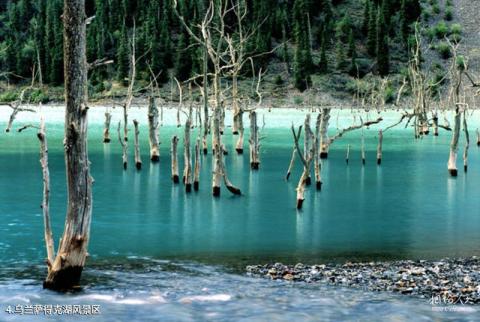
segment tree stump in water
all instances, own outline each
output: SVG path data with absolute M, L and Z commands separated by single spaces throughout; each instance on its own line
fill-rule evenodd
M 137 120 L 135 119 L 133 120 L 134 128 L 134 154 L 136 169 L 139 170 L 142 168 L 142 164 L 140 151 L 139 138 L 139 130 L 138 126 L 139 124 Z
M 152 96 L 149 97 L 148 115 L 149 133 L 150 155 L 150 160 L 153 162 L 158 162 L 160 157 L 159 148 L 159 142 L 158 135 L 159 123 L 158 118 L 159 114 L 158 109 L 155 103 L 155 98 Z
M 171 142 L 171 174 L 173 183 L 175 184 L 179 183 L 179 176 L 177 150 L 178 140 L 177 136 L 173 136 Z

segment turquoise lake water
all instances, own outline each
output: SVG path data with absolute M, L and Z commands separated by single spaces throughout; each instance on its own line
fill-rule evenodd
M 0 215 L 0 306 L 25 303 L 71 303 L 98 302 L 102 307 L 101 320 L 112 321 L 139 316 L 146 322 L 152 314 L 166 321 L 211 320 L 227 321 L 276 319 L 281 320 L 338 320 L 367 318 L 373 312 L 382 312 L 387 319 L 435 318 L 472 320 L 474 314 L 452 315 L 432 312 L 428 300 L 303 284 L 295 285 L 248 278 L 241 274 L 245 265 L 270 261 L 317 263 L 334 261 L 460 257 L 480 254 L 480 153 L 474 135 L 480 116 L 474 113 L 470 118 L 471 143 L 468 174 L 459 171 L 458 178 L 450 178 L 446 169 L 449 150 L 450 133 L 441 130 L 439 137 L 428 136 L 414 141 L 412 129 L 396 128 L 385 133 L 382 166 L 376 166 L 377 130 L 398 120 L 399 113 L 385 112 L 382 124 L 364 131 L 367 155 L 366 166 L 362 165 L 360 155 L 361 131 L 352 132 L 334 143 L 322 169 L 323 187 L 321 193 L 309 188 L 302 212 L 295 209 L 296 186 L 302 169 L 298 164 L 288 183 L 284 180 L 292 148 L 291 123 L 302 124 L 305 111 L 283 110 L 258 112 L 265 116 L 260 171 L 250 172 L 248 156 L 248 130 L 246 134 L 245 155 L 239 156 L 232 150 L 236 138 L 230 135 L 228 113 L 225 141 L 230 152 L 226 161 L 231 181 L 242 189 L 243 196 L 233 196 L 224 188 L 219 199 L 211 198 L 211 154 L 203 158 L 199 192 L 185 193 L 182 185 L 172 185 L 170 177 L 170 138 L 175 133 L 183 137 L 183 128 L 175 128 L 175 110 L 165 110 L 164 126 L 160 129 L 161 155 L 159 164 L 149 164 L 145 109 L 132 108 L 130 120 L 137 118 L 141 125 L 142 171 L 136 171 L 133 161 L 133 131 L 131 131 L 129 168 L 123 171 L 116 129 L 122 111 L 115 109 L 111 129 L 112 143 L 102 144 L 103 108 L 92 108 L 89 117 L 89 154 L 94 180 L 94 200 L 89 261 L 84 276 L 85 289 L 82 294 L 63 296 L 40 289 L 45 270 L 42 262 L 45 256 L 41 210 L 42 186 L 36 131 L 31 129 L 21 133 L 3 133 L 10 109 L 0 107 Z M 57 243 L 63 230 L 66 194 L 62 140 L 63 134 L 63 108 L 44 107 L 48 135 L 51 178 L 51 213 L 54 236 Z M 330 135 L 353 122 L 350 111 L 332 111 Z M 40 114 L 24 113 L 18 116 L 15 126 L 39 121 Z M 22 319 L 4 313 L 2 308 L 0 321 Z M 344 160 L 347 143 L 351 145 L 349 166 Z M 461 150 L 457 164 L 462 171 Z M 180 172 L 183 165 L 183 158 L 180 152 Z M 376 118 L 376 111 L 367 117 Z

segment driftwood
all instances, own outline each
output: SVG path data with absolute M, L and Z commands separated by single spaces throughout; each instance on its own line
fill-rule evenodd
M 137 120 L 135 119 L 133 120 L 134 128 L 134 154 L 136 169 L 139 170 L 141 169 L 142 165 L 140 150 L 139 137 L 139 130 L 138 126 L 139 124 Z
M 92 179 L 90 175 L 90 164 L 87 151 L 87 80 L 85 4 L 84 0 L 71 0 L 65 2 L 63 14 L 64 30 L 64 67 L 66 112 L 65 119 L 65 137 L 64 141 L 67 179 L 67 210 L 64 233 L 60 241 L 57 255 L 44 283 L 45 288 L 61 290 L 71 289 L 78 286 L 83 268 L 88 255 L 87 248 L 90 237 L 90 228 L 92 208 Z
M 177 152 L 178 138 L 177 136 L 173 136 L 171 140 L 171 168 L 172 180 L 174 184 L 180 183 L 179 182 L 179 178 L 178 161 Z
M 112 116 L 110 112 L 106 110 L 105 114 L 105 118 L 103 134 L 103 143 L 109 143 L 111 142 L 110 135 L 110 125 Z

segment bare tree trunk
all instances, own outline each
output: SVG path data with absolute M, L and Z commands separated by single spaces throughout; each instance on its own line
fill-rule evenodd
M 153 162 L 158 162 L 160 157 L 158 131 L 159 127 L 158 114 L 159 116 L 158 109 L 155 103 L 155 98 L 152 96 L 149 97 L 148 115 L 149 133 L 150 155 L 150 160 Z
M 66 109 L 65 122 L 65 141 L 64 139 L 67 180 L 68 201 L 65 228 L 60 243 L 57 255 L 44 283 L 45 288 L 61 290 L 70 289 L 78 285 L 85 262 L 88 255 L 87 248 L 89 242 L 92 204 L 92 179 L 90 175 L 87 147 L 87 81 L 85 5 L 84 0 L 65 0 L 63 16 L 64 26 L 64 70 Z
M 204 117 L 202 145 L 203 149 L 203 154 L 208 154 L 207 140 L 208 132 L 209 134 L 210 122 L 208 104 L 208 55 L 206 46 L 204 46 L 203 67 L 203 94 L 204 102 L 203 100 Z
M 177 148 L 178 140 L 177 136 L 173 136 L 171 142 L 171 164 L 172 180 L 175 184 L 179 183 L 178 161 L 177 154 Z
M 297 193 L 296 200 L 297 200 L 296 205 L 297 209 L 302 209 L 303 203 L 305 199 L 304 192 L 305 194 L 306 181 L 310 172 L 310 165 L 312 160 L 311 158 L 307 159 L 302 154 L 301 150 L 299 146 L 299 140 L 301 135 L 301 131 L 302 127 L 299 128 L 298 133 L 296 133 L 294 128 L 292 124 L 292 131 L 296 148 L 297 153 L 304 166 L 304 169 L 296 189 Z M 310 133 L 306 132 L 305 135 L 310 135 Z
M 432 119 L 433 121 L 434 136 L 438 136 L 439 134 L 438 117 L 437 112 L 435 112 Z
M 347 166 L 349 163 L 350 148 L 350 144 L 348 144 L 347 147 L 346 156 L 346 160 L 345 158 L 346 162 Z
M 383 132 L 380 128 L 378 136 L 377 154 L 377 165 L 380 165 L 382 161 L 382 155 L 383 137 Z
M 320 158 L 323 159 L 327 159 L 328 157 L 329 148 L 330 144 L 328 136 L 328 130 L 330 115 L 330 109 L 326 108 L 322 108 L 321 113 L 322 117 L 321 122 L 320 128 L 321 126 L 320 134 L 321 138 L 320 145 Z
M 312 159 L 311 150 L 312 146 L 311 137 L 310 133 L 312 133 L 310 126 L 310 114 L 307 114 L 305 118 L 304 127 L 305 134 L 304 141 L 304 155 L 306 160 L 311 159 Z M 310 171 L 308 171 L 306 178 L 305 184 L 308 186 L 311 185 L 311 178 Z
M 364 131 L 362 127 L 361 140 L 361 155 L 362 163 L 364 166 L 366 162 L 365 155 L 365 144 Z
M 136 169 L 139 170 L 141 169 L 142 165 L 140 150 L 139 139 L 139 133 L 138 122 L 135 118 L 133 121 L 134 127 L 134 154 Z
M 184 162 L 183 181 L 185 185 L 185 189 L 187 193 L 191 192 L 192 184 L 192 166 L 191 155 L 190 140 L 191 120 L 192 114 L 190 109 L 189 115 L 185 123 L 184 136 Z
M 110 112 L 106 111 L 105 114 L 105 118 L 103 136 L 103 143 L 109 143 L 111 142 L 110 135 L 110 125 L 112 116 Z
M 321 175 L 320 152 L 320 133 L 321 115 L 320 113 L 317 117 L 315 131 L 314 141 L 313 148 L 314 168 L 316 184 L 316 189 L 320 191 L 322 186 Z
M 48 158 L 48 147 L 44 121 L 42 117 L 39 132 L 38 130 L 37 136 L 40 142 L 40 161 L 42 169 L 43 181 L 43 199 L 41 207 L 43 212 L 44 224 L 44 236 L 46 245 L 47 255 L 47 264 L 49 271 L 53 265 L 55 253 L 54 248 L 54 244 L 50 222 L 49 207 L 50 183 L 49 171 Z
M 239 136 L 236 143 L 236 150 L 237 154 L 243 154 L 244 139 L 244 135 L 243 116 L 243 110 L 241 107 L 240 110 L 238 118 L 238 134 Z
M 122 161 L 124 170 L 128 169 L 127 168 L 128 160 L 128 142 L 123 139 L 120 132 L 121 125 L 121 121 L 119 121 L 117 129 L 118 137 L 119 142 L 122 148 Z
M 477 146 L 480 146 L 480 133 L 478 129 L 476 130 L 477 138 Z
M 242 120 L 243 116 L 243 112 L 241 108 L 238 103 L 238 79 L 236 74 L 235 73 L 232 77 L 232 94 L 233 116 L 233 123 L 232 134 L 237 136 L 240 132 L 240 127 L 243 127 Z
M 466 173 L 468 169 L 468 152 L 470 143 L 470 139 L 467 122 L 466 118 L 466 114 L 468 114 L 464 112 L 463 119 L 463 128 L 465 135 L 465 143 L 463 156 L 464 164 L 464 172 Z
M 290 175 L 291 177 L 291 172 L 293 168 L 294 165 L 297 152 L 296 150 L 296 146 L 294 146 L 291 158 L 287 172 L 286 179 L 288 182 Z
M 457 156 L 458 146 L 460 131 L 461 113 L 459 108 L 457 106 L 455 113 L 454 124 L 454 128 L 450 145 L 450 152 L 448 164 L 448 170 L 451 176 L 456 177 L 458 174 L 456 163 Z
M 200 167 L 200 138 L 197 138 L 195 146 L 195 156 L 194 175 L 194 180 L 193 187 L 194 185 L 194 190 L 197 191 L 199 190 Z
M 250 161 L 251 169 L 256 170 L 260 169 L 259 168 L 260 163 L 259 154 L 259 140 L 257 120 L 257 115 L 255 111 L 251 111 L 250 114 L 250 137 L 249 141 L 250 155 Z

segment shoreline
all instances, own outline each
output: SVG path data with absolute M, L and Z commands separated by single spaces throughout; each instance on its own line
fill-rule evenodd
M 315 283 L 327 285 L 353 288 L 376 292 L 382 291 L 426 298 L 438 305 L 443 304 L 480 305 L 480 258 L 476 256 L 466 258 L 431 260 L 405 260 L 374 262 L 362 262 L 339 264 L 305 265 L 301 263 L 294 265 L 285 265 L 281 263 L 258 265 L 250 265 L 245 268 L 247 276 L 268 278 L 274 280 L 281 280 L 294 282 Z

